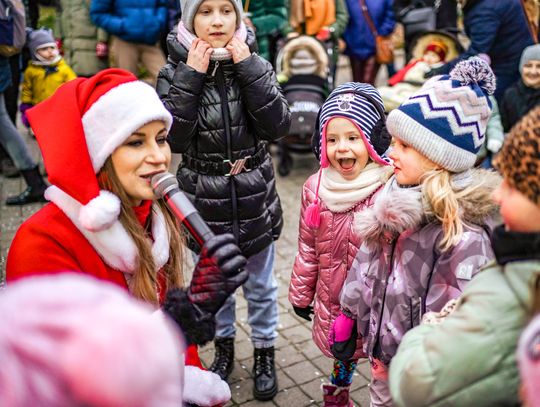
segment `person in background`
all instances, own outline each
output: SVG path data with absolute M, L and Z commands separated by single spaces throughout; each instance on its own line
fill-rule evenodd
M 102 28 L 95 26 L 90 17 L 90 0 L 60 0 L 58 3 L 58 14 L 56 19 L 57 27 L 55 31 L 57 35 L 62 41 L 62 46 L 63 56 L 67 63 L 78 76 L 89 77 L 108 67 L 108 44 L 109 36 L 107 32 Z
M 380 66 L 375 57 L 376 52 L 375 41 L 372 31 L 365 17 L 365 13 L 369 13 L 378 34 L 382 36 L 388 36 L 393 32 L 395 25 L 395 20 L 392 5 L 392 0 L 364 0 L 367 10 L 363 11 L 361 1 L 357 0 L 346 0 L 348 12 L 350 16 L 348 24 L 343 34 L 343 38 L 346 44 L 345 53 L 350 59 L 353 81 L 358 82 L 368 83 L 373 85 Z
M 78 78 L 63 85 L 49 98 L 28 111 L 28 118 L 39 144 L 51 185 L 45 193 L 49 203 L 24 222 L 13 239 L 7 258 L 6 277 L 7 283 L 38 274 L 58 274 L 67 270 L 92 276 L 115 284 L 157 310 L 161 309 L 177 322 L 187 341 L 186 364 L 194 366 L 186 378 L 184 401 L 204 406 L 227 402 L 231 395 L 228 386 L 211 372 L 202 370 L 196 347 L 213 339 L 215 330 L 214 316 L 232 292 L 246 280 L 247 274 L 242 269 L 246 262 L 231 235 L 217 235 L 208 240 L 203 247 L 189 287 L 184 287 L 183 237 L 175 217 L 162 200 L 157 200 L 150 183 L 152 176 L 167 171 L 172 156 L 166 137 L 173 119 L 152 88 L 125 70 L 107 69 L 89 78 Z
M 274 65 L 275 59 L 275 49 L 277 38 L 287 23 L 287 15 L 286 0 L 244 0 L 244 12 L 245 10 L 244 21 L 247 26 L 252 28 L 255 33 L 259 50 L 258 54 Z
M 506 90 L 500 107 L 501 113 L 501 117 L 504 129 L 507 133 L 525 114 L 540 104 L 540 44 L 535 44 L 524 49 L 520 59 L 519 70 L 521 75 L 520 79 Z
M 65 61 L 60 54 L 55 41 L 51 30 L 46 29 L 32 30 L 28 34 L 28 47 L 30 51 L 31 59 L 27 68 L 24 72 L 21 99 L 21 103 L 19 109 L 21 113 L 21 121 L 28 128 L 29 124 L 26 113 L 27 110 L 50 97 L 61 85 L 77 77 L 71 68 Z
M 141 74 L 139 64 L 143 65 L 145 75 L 142 79 L 148 82 L 151 86 L 155 86 L 159 70 L 166 64 L 165 56 L 159 44 L 162 33 L 167 30 L 169 14 L 167 2 L 157 2 L 153 0 L 141 0 L 134 2 L 127 0 L 91 0 L 90 15 L 93 22 L 99 27 L 103 28 L 110 36 L 110 43 L 111 65 L 132 72 L 135 76 Z
M 441 67 L 433 69 L 425 75 L 429 77 L 448 73 L 458 62 L 479 54 L 488 54 L 491 60 L 491 67 L 496 76 L 497 86 L 495 97 L 500 105 L 506 89 L 519 79 L 518 67 L 521 54 L 526 47 L 533 44 L 533 41 L 520 0 L 457 0 L 463 11 L 465 32 L 470 40 L 470 44 L 466 51 Z
M 493 161 L 494 167 L 503 175 L 503 180 L 492 196 L 500 208 L 500 214 L 504 223 L 494 229 L 490 241 L 497 261 L 488 265 L 466 287 L 452 312 L 439 325 L 425 324 L 413 329 L 405 335 L 390 366 L 389 379 L 393 402 L 397 407 L 450 406 L 471 407 L 512 406 L 520 404 L 519 395 L 520 379 L 517 362 L 518 339 L 529 321 L 540 311 L 540 167 L 537 160 L 540 155 L 540 107 L 536 107 L 513 127 L 502 148 Z M 538 396 L 538 382 L 536 382 L 531 397 Z
M 274 276 L 275 242 L 279 237 L 283 224 L 281 204 L 276 189 L 272 160 L 266 144 L 287 135 L 290 123 L 290 114 L 287 102 L 283 96 L 271 64 L 254 52 L 256 46 L 255 35 L 245 27 L 241 0 L 182 0 L 181 5 L 182 16 L 177 28 L 168 35 L 169 50 L 168 63 L 159 74 L 157 90 L 164 104 L 174 118 L 169 138 L 173 152 L 182 154 L 182 160 L 176 173 L 180 186 L 215 233 L 232 233 L 248 263 L 246 267 L 250 276 L 242 288 L 248 304 L 248 319 L 254 351 L 253 377 L 254 381 L 253 394 L 257 400 L 270 400 L 277 394 L 278 386 L 275 370 L 275 345 L 278 316 L 277 301 L 277 283 Z M 236 333 L 235 297 L 231 296 L 216 316 L 215 357 L 210 369 L 226 380 L 234 367 L 234 344 Z M 191 243 L 190 248 L 197 254 L 199 248 Z
M 184 350 L 180 332 L 171 319 L 153 315 L 149 307 L 131 297 L 121 288 L 81 274 L 65 273 L 59 275 L 30 277 L 7 285 L 0 295 L 0 357 L 2 364 L 0 371 L 0 391 L 3 407 L 55 406 L 111 406 L 176 407 L 181 404 L 184 383 L 183 370 L 176 359 Z

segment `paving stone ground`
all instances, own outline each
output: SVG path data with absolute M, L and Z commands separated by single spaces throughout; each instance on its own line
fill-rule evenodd
M 247 305 L 240 291 L 237 294 L 237 326 L 235 366 L 229 381 L 231 387 L 232 399 L 228 406 L 246 406 L 271 405 L 287 407 L 297 407 L 322 405 L 321 385 L 327 378 L 332 368 L 332 361 L 324 356 L 314 344 L 311 338 L 310 323 L 301 319 L 294 314 L 287 298 L 291 269 L 297 249 L 297 238 L 301 188 L 307 177 L 316 171 L 318 167 L 312 154 L 294 155 L 293 170 L 289 176 L 283 177 L 276 174 L 278 191 L 282 201 L 285 222 L 282 234 L 276 245 L 276 257 L 275 272 L 279 285 L 279 335 L 276 345 L 276 364 L 280 391 L 273 401 L 263 403 L 254 400 L 252 393 L 253 383 L 251 376 L 253 361 L 253 348 L 249 339 L 249 327 L 247 323 Z M 40 208 L 40 203 L 21 207 L 8 207 L 3 204 L 8 195 L 17 194 L 26 187 L 21 179 L 6 179 L 0 174 L 0 284 L 3 280 L 7 253 L 15 232 L 23 221 Z M 366 362 L 361 362 L 356 370 L 351 395 L 356 406 L 369 406 L 368 386 L 369 376 L 369 368 Z M 37 144 L 23 127 L 19 126 L 20 131 L 26 138 L 36 159 L 42 164 Z M 213 358 L 214 350 L 211 344 L 201 350 L 201 355 L 204 365 L 209 366 Z M 339 65 L 337 84 L 351 79 L 347 65 Z

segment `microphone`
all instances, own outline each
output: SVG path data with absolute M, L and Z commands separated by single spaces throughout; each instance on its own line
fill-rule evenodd
M 214 234 L 184 193 L 180 190 L 175 176 L 167 172 L 163 172 L 154 175 L 151 179 L 151 186 L 156 196 L 164 200 L 169 208 L 201 248 Z

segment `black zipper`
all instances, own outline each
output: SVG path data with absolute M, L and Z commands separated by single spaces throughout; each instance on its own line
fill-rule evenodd
M 233 162 L 232 149 L 232 144 L 229 114 L 228 101 L 223 70 L 219 68 L 219 61 L 216 61 L 212 74 L 216 79 L 216 83 L 220 97 L 222 118 L 224 125 L 224 130 L 226 135 L 227 147 L 227 159 Z M 239 226 L 238 217 L 237 198 L 234 177 L 230 175 L 229 182 L 231 193 L 232 215 L 232 224 L 233 234 L 237 243 L 239 242 Z

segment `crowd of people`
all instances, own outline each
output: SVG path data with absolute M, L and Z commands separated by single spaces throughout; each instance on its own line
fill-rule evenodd
M 353 406 L 350 390 L 358 362 L 367 359 L 371 368 L 370 406 L 540 406 L 540 76 L 540 46 L 537 42 L 539 10 L 527 1 L 470 0 L 423 2 L 324 0 L 302 1 L 183 0 L 160 3 L 122 0 L 60 1 L 58 32 L 30 26 L 27 35 L 27 58 L 19 97 L 19 80 L 13 81 L 12 58 L 0 55 L 0 143 L 18 171 L 1 166 L 4 176 L 22 175 L 28 187 L 20 194 L 6 199 L 6 206 L 49 201 L 21 225 L 8 250 L 5 287 L 0 292 L 0 357 L 8 367 L 0 372 L 0 399 L 5 406 L 55 405 L 213 406 L 226 404 L 232 396 L 227 381 L 234 367 L 236 327 L 235 292 L 240 286 L 246 299 L 253 354 L 253 398 L 272 401 L 279 389 L 275 366 L 278 317 L 277 282 L 274 276 L 275 244 L 283 229 L 283 215 L 269 145 L 289 135 L 295 117 L 284 89 L 321 86 L 325 100 L 316 109 L 311 147 L 320 167 L 303 184 L 297 252 L 288 289 L 292 312 L 312 323 L 313 343 L 334 363 L 320 395 L 326 407 Z M 391 35 L 398 21 L 421 6 L 437 13 L 434 29 L 405 40 L 407 61 L 400 71 L 378 57 L 379 38 Z M 213 233 L 203 243 L 180 227 L 179 211 L 159 198 L 153 177 L 174 169 L 178 185 Z M 22 123 L 38 141 L 48 184 L 16 126 L 13 97 Z M 334 86 L 337 58 L 342 52 L 349 57 L 353 81 Z M 216 351 L 211 366 L 203 367 L 197 350 L 212 340 Z M 374 87 L 379 68 L 386 66 L 390 75 L 386 86 Z M 464 48 L 457 38 L 458 15 L 462 15 L 468 46 Z M 172 153 L 182 154 L 178 168 L 170 169 Z

